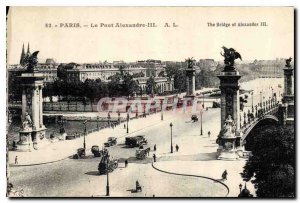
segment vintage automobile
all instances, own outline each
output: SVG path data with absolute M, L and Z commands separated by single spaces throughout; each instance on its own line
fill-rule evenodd
M 99 146 L 97 145 L 93 145 L 91 149 L 92 154 L 93 152 L 94 157 L 101 157 L 102 153 L 103 152 L 99 150 Z
M 109 173 L 114 171 L 118 166 L 118 160 L 108 160 L 108 157 L 106 156 L 102 156 L 102 157 L 98 166 L 98 170 L 100 175 L 105 174 L 107 174 L 108 171 Z
M 117 138 L 115 137 L 109 137 L 107 141 L 107 142 L 104 143 L 104 145 L 105 147 L 109 147 L 117 144 Z
M 192 114 L 191 119 L 193 122 L 197 122 L 198 120 L 198 119 L 197 115 L 193 115 Z
M 149 147 L 145 149 L 140 149 L 136 150 L 136 157 L 138 160 L 142 160 L 145 159 L 145 158 L 150 151 L 150 147 Z
M 145 139 L 143 135 L 137 135 L 139 136 L 130 137 L 126 137 L 125 140 L 125 145 L 127 145 L 129 147 L 140 147 L 141 145 L 145 145 L 147 144 L 147 140 Z
M 213 101 L 212 109 L 213 108 L 220 108 L 221 104 L 220 106 L 220 102 Z
M 85 155 L 85 149 L 83 148 L 78 148 L 77 151 L 77 153 L 73 155 L 73 159 L 77 159 L 85 157 L 86 153 Z
M 75 133 L 74 135 L 67 135 L 65 136 L 65 140 L 71 140 L 76 139 Z

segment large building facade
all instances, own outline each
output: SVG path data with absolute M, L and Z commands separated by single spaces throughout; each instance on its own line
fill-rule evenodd
M 43 62 L 38 63 L 36 69 L 43 75 L 45 84 L 49 83 L 53 83 L 58 77 L 58 70 L 59 66 L 67 65 L 68 67 L 66 70 L 66 79 L 68 82 L 75 81 L 79 81 L 83 82 L 87 79 L 100 79 L 101 81 L 108 82 L 110 81 L 110 77 L 120 72 L 120 70 L 128 73 L 134 77 L 134 80 L 136 80 L 141 90 L 145 90 L 147 81 L 151 76 L 153 77 L 159 93 L 161 93 L 174 90 L 174 80 L 167 77 L 165 71 L 166 65 L 159 60 L 147 60 L 127 63 L 123 61 L 114 61 L 110 63 L 109 62 L 89 63 L 78 64 L 74 63 L 65 64 L 61 63 L 56 63 L 53 59 L 49 58 Z M 8 80 L 13 81 L 17 77 L 26 71 L 25 64 L 26 57 L 30 55 L 29 43 L 27 48 L 27 52 L 25 52 L 25 48 L 23 43 L 23 45 L 20 59 L 20 63 L 11 65 L 8 66 Z

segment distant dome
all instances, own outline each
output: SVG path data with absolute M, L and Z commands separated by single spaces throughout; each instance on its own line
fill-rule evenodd
M 46 62 L 44 62 L 48 65 L 53 64 L 55 64 L 55 61 L 51 58 L 46 59 Z

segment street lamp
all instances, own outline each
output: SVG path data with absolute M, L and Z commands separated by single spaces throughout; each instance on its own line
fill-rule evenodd
M 171 121 L 170 125 L 171 131 L 171 153 L 173 153 L 173 149 L 172 138 L 172 129 L 173 125 Z
M 118 111 L 118 121 L 120 124 L 120 111 Z
M 251 96 L 252 94 L 252 114 L 254 111 L 254 106 L 253 99 L 254 95 L 252 90 Z
M 163 122 L 163 107 L 162 109 L 163 105 L 163 100 L 161 98 L 161 119 Z
M 97 116 L 97 129 L 99 132 L 99 116 Z
M 271 95 L 273 99 L 273 87 L 271 87 L 272 93 L 272 95 Z
M 106 155 L 107 159 L 107 163 L 106 167 L 107 179 L 106 192 L 106 196 L 110 196 L 109 181 L 109 158 L 110 156 L 108 150 Z
M 107 115 L 108 120 L 108 124 L 110 128 L 111 127 L 110 123 L 111 115 L 110 117 L 110 112 L 108 112 L 108 117 Z
M 202 137 L 203 133 L 203 126 L 202 117 L 203 111 L 201 108 L 200 113 L 200 121 L 201 119 L 200 126 L 201 124 L 200 130 L 200 134 Z
M 260 90 L 260 106 L 262 109 L 262 92 Z
M 202 93 L 203 99 L 202 105 L 203 109 L 205 108 L 204 105 L 204 93 Z
M 129 122 L 129 110 L 127 113 L 127 135 L 129 132 L 128 124 Z
M 83 122 L 84 126 L 84 135 L 83 146 L 85 152 L 86 149 L 86 141 L 87 127 L 87 120 L 86 120 Z

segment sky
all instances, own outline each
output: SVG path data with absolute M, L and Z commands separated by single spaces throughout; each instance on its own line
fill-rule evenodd
M 140 60 L 151 59 L 174 61 L 182 61 L 189 57 L 197 59 L 208 59 L 222 60 L 220 53 L 223 46 L 235 48 L 241 55 L 244 60 L 285 58 L 294 57 L 294 9 L 290 7 L 121 7 L 11 7 L 8 17 L 7 26 L 7 42 L 8 64 L 15 64 L 19 63 L 23 42 L 25 46 L 25 52 L 29 41 L 31 52 L 39 50 L 39 60 L 43 61 L 47 58 L 53 58 L 57 62 L 65 62 L 90 63 L 102 61 L 112 61 L 123 60 L 129 62 Z M 127 27 L 99 27 L 103 24 L 114 24 L 119 23 L 127 24 L 138 23 L 155 23 L 158 27 L 141 27 L 137 28 Z M 233 26 L 233 23 L 259 23 L 266 22 L 268 26 Z M 81 28 L 60 27 L 60 23 L 79 23 Z M 229 27 L 217 27 L 217 23 L 231 24 Z M 216 27 L 209 27 L 207 23 L 214 23 Z M 91 28 L 91 24 L 96 25 L 100 26 Z M 167 22 L 171 27 L 164 27 Z M 172 26 L 174 22 L 178 27 Z M 51 28 L 45 26 L 51 24 Z

